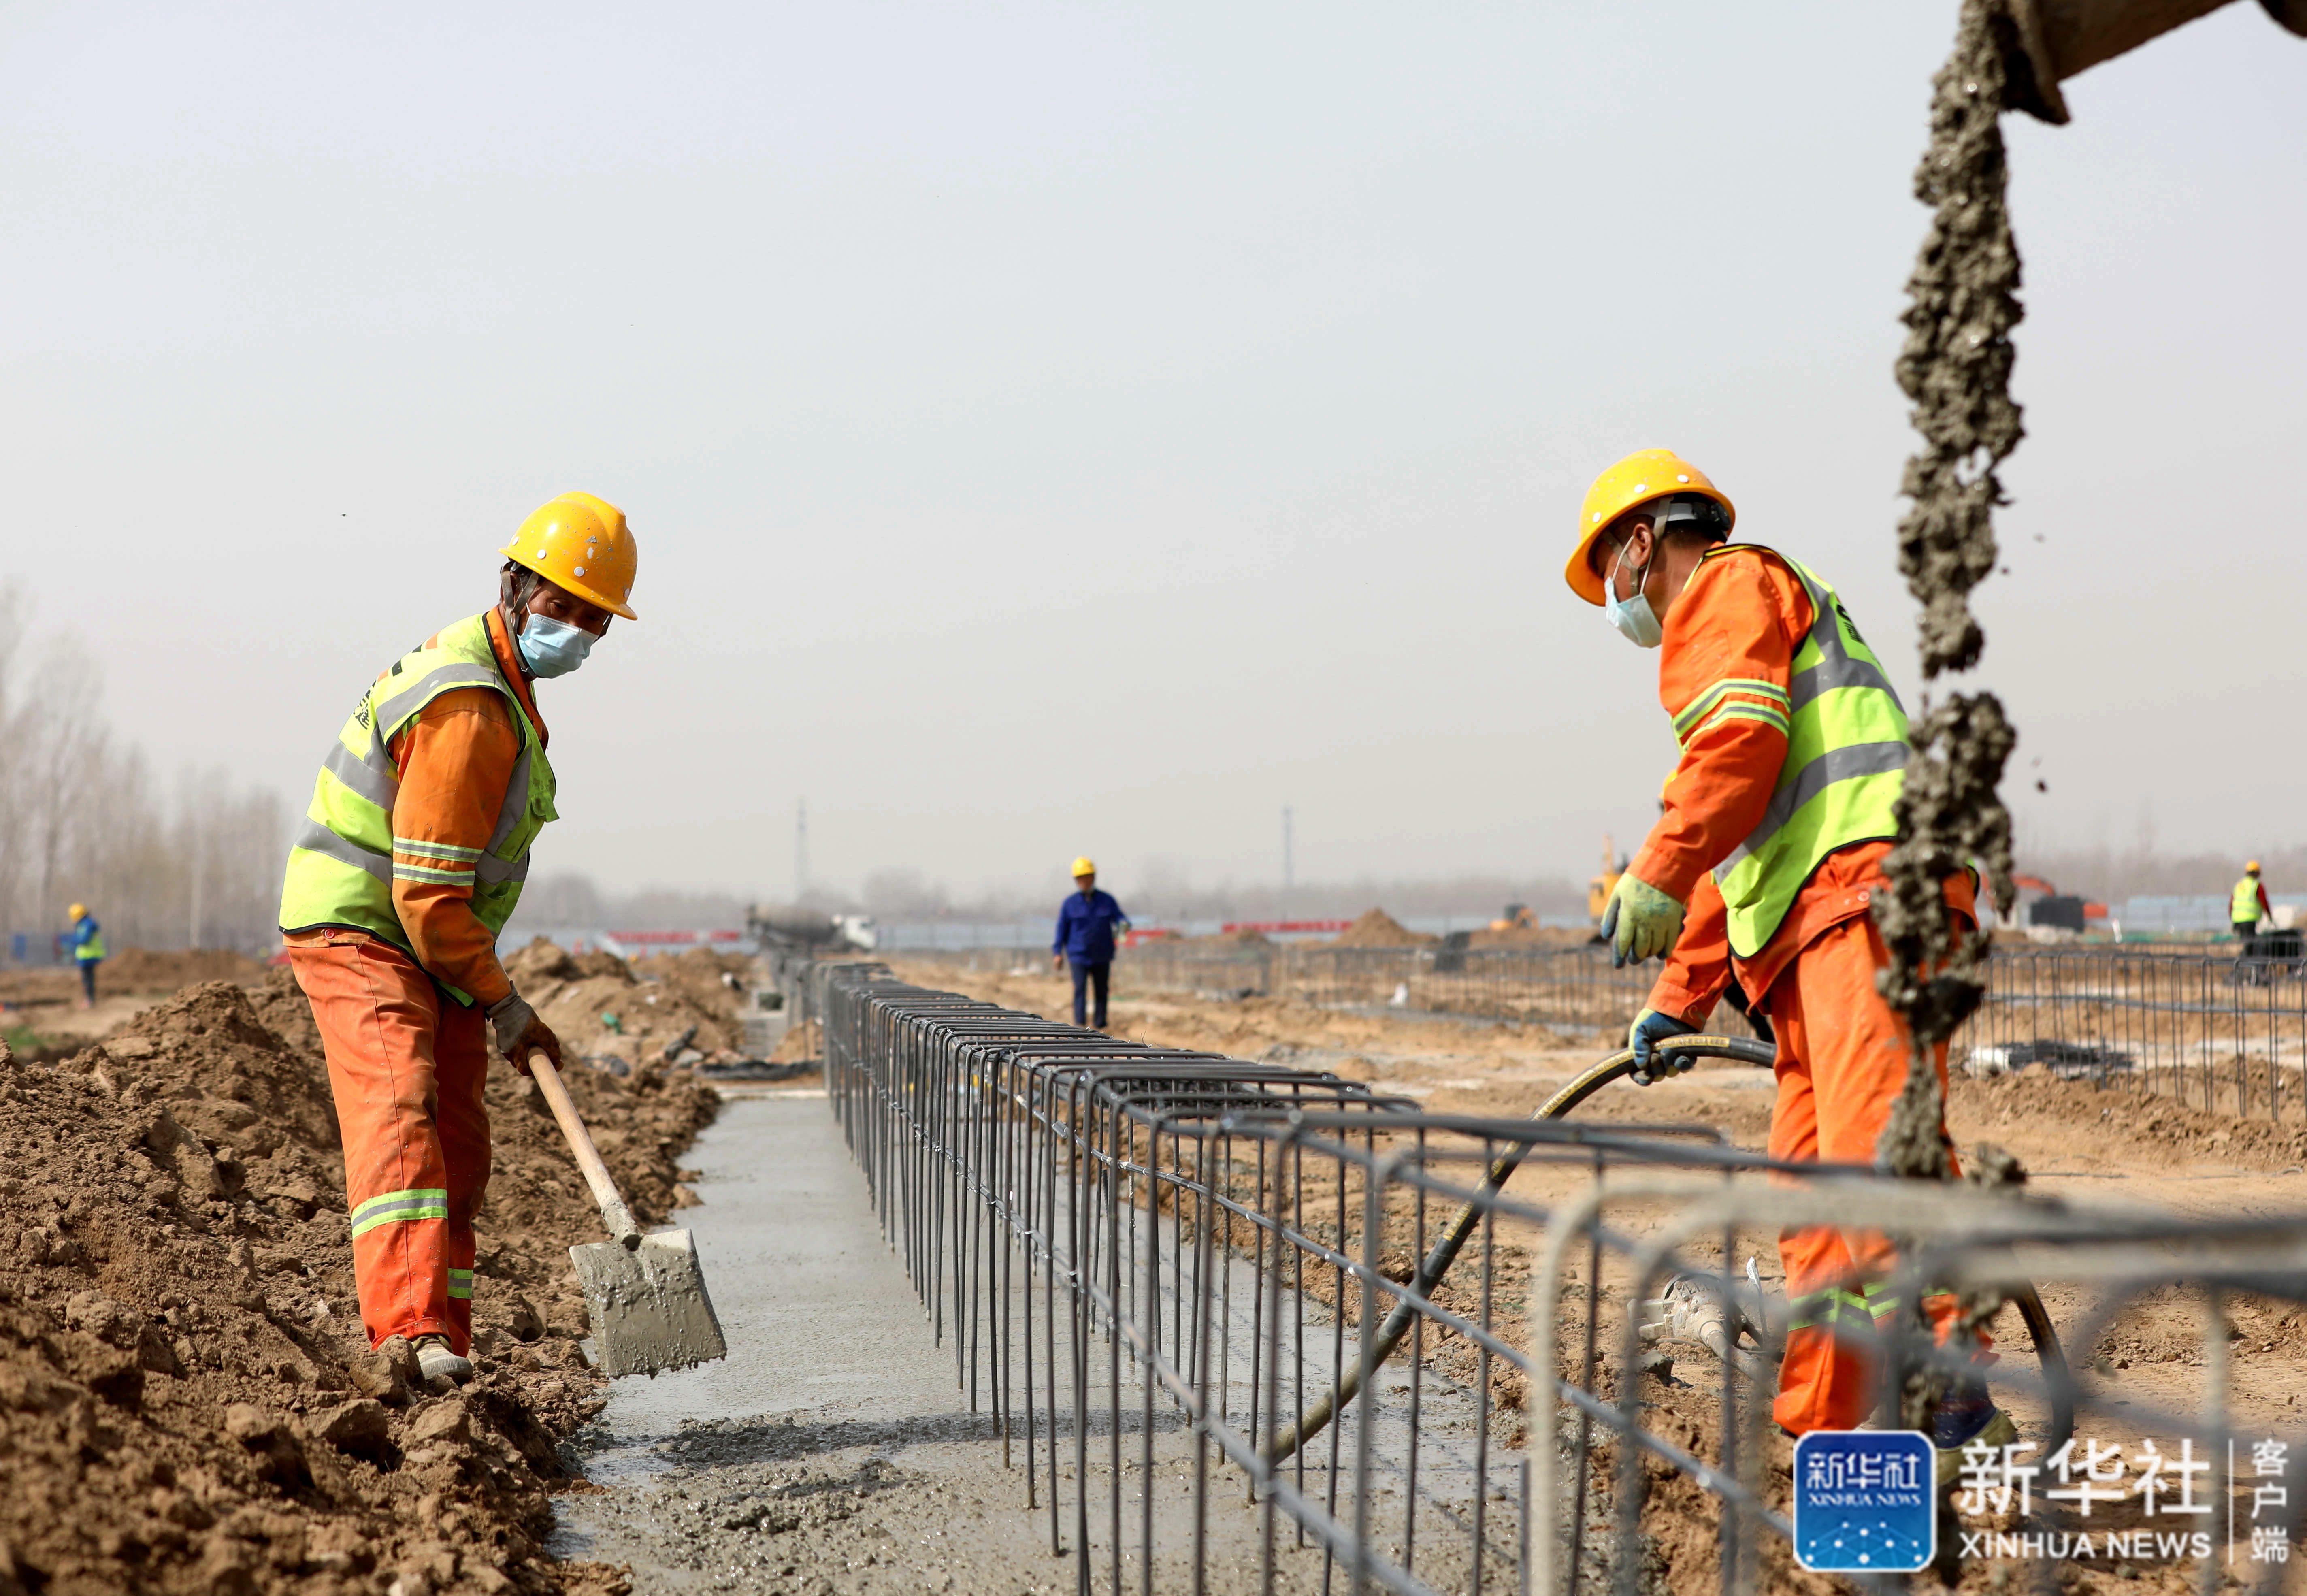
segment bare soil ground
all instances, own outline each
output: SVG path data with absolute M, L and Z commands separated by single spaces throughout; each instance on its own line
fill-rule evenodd
M 93 1011 L 80 1008 L 81 991 L 77 971 L 67 966 L 0 972 L 0 1029 L 19 1053 L 41 1058 L 73 1048 L 115 1029 L 157 998 L 202 981 L 226 981 L 253 988 L 264 982 L 266 966 L 243 954 L 219 949 L 154 951 L 127 947 L 99 964 L 97 981 L 98 1002 Z
M 2307 1212 L 2307 1126 L 2208 1113 L 2155 1094 L 2096 1087 L 2028 1072 L 1953 1082 L 1948 1117 L 1960 1150 L 1998 1145 L 2022 1161 L 2033 1188 L 2074 1201 L 2200 1216 Z M 1583 1044 L 1541 1027 L 1356 1014 L 1260 998 L 1223 1003 L 1131 991 L 1120 968 L 1111 1032 L 1152 1044 L 1208 1049 L 1328 1070 L 1413 1099 L 1433 1112 L 1521 1118 L 1623 1040 L 1599 1032 Z M 2143 1412 L 2200 1413 L 2208 1393 L 2200 1295 L 2166 1289 L 2124 1307 L 2096 1346 L 2067 1348 L 2071 1361 L 2089 1370 L 2078 1431 L 2133 1450 L 2141 1435 L 2156 1433 Z M 2294 1436 L 2307 1428 L 2307 1312 L 2246 1296 L 2230 1302 L 2231 1419 L 2244 1436 Z M 1775 1094 L 1769 1073 L 1722 1063 L 1647 1089 L 1613 1085 L 1577 1111 L 1588 1121 L 1705 1123 L 1750 1149 L 1765 1145 Z M 1717 1572 L 1715 1515 L 1704 1496 L 1680 1477 L 1653 1471 L 1647 1526 L 1658 1522 L 1660 1579 L 1669 1591 L 1712 1589 Z M 899 967 L 905 978 L 1059 1018 L 1070 1012 L 1070 984 L 1042 967 L 977 974 L 924 960 Z M 1651 1399 L 1657 1421 L 1704 1456 L 1719 1446 L 1719 1382 L 1693 1369 L 1686 1349 L 1676 1379 L 1659 1383 Z M 2122 1565 L 2071 1566 L 2062 1577 L 2066 1589 L 2191 1589 L 2192 1564 Z M 1568 1195 L 1589 1178 L 1577 1167 L 1530 1165 L 1515 1177 L 1514 1192 L 1539 1202 Z M 2071 1334 L 2098 1306 L 2090 1291 L 2046 1282 L 2042 1294 L 2054 1321 Z M 1765 1558 L 1765 1589 L 1838 1589 L 1794 1567 L 1780 1547 Z M 1960 1571 L 1962 1588 L 1996 1589 L 2015 1572 L 1981 1559 Z M 2006 1310 L 1995 1329 L 2005 1355 L 2022 1363 L 2032 1358 L 2014 1313 Z M 1768 1237 L 1741 1245 L 1741 1265 L 1751 1251 L 1767 1284 L 1782 1281 Z M 1527 1269 L 1535 1250 L 1528 1236 L 1503 1240 L 1497 1266 Z M 1782 1492 L 1790 1462 L 1781 1441 L 1777 1465 Z M 2013 1403 L 2023 1429 L 2043 1418 Z
M 0 1235 L 0 1595 L 108 1592 L 480 1592 L 622 1589 L 620 1571 L 545 1557 L 553 1491 L 572 1486 L 558 1444 L 597 1409 L 599 1383 L 578 1348 L 588 1330 L 564 1248 L 598 1235 L 598 1221 L 574 1163 L 530 1085 L 500 1064 L 487 1089 L 495 1144 L 474 1300 L 478 1381 L 460 1393 L 424 1387 L 398 1343 L 370 1351 L 355 1302 L 340 1148 L 311 1012 L 287 972 L 250 966 L 140 1008 L 95 1043 L 46 1063 L 0 1047 L 0 1198 L 13 1220 Z M 717 1104 L 690 1073 L 643 1057 L 623 1075 L 572 1068 L 567 1078 L 630 1202 L 650 1219 L 673 1207 L 680 1155 Z

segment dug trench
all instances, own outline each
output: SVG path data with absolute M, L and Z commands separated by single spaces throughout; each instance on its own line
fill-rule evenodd
M 338 1131 L 311 1011 L 285 969 L 247 982 L 204 981 L 133 1014 L 99 1041 L 45 1062 L 0 1050 L 0 1200 L 10 1218 L 0 1239 L 0 1596 L 128 1592 L 622 1591 L 622 1571 L 545 1556 L 556 1490 L 583 1489 L 561 1444 L 600 1408 L 602 1385 L 579 1344 L 589 1332 L 565 1248 L 600 1231 L 568 1149 L 527 1083 L 497 1062 L 486 1088 L 495 1152 L 480 1229 L 474 1311 L 478 1378 L 462 1390 L 423 1384 L 403 1342 L 371 1351 L 356 1305 Z M 644 1043 L 610 1068 L 570 1068 L 567 1080 L 626 1197 L 645 1220 L 663 1220 L 680 1200 L 678 1159 L 717 1109 L 712 1090 Z M 717 981 L 639 982 L 622 966 L 598 965 L 569 978 L 608 982 L 686 1014 L 725 989 Z M 528 962 L 553 966 L 559 950 L 537 949 Z M 710 1022 L 732 1025 L 735 997 Z

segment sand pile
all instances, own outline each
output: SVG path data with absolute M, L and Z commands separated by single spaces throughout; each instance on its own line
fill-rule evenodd
M 481 1233 L 474 1309 L 483 1378 L 459 1394 L 411 1389 L 415 1372 L 369 1351 L 359 1326 L 333 1111 L 301 998 L 279 971 L 257 994 L 221 981 L 191 988 L 51 1068 L 0 1053 L 0 1197 L 15 1218 L 0 1242 L 0 1592 L 339 1592 L 547 1591 L 614 1583 L 607 1571 L 542 1561 L 551 1487 L 565 1476 L 554 1446 L 597 1408 L 597 1384 L 576 1348 L 586 1326 L 564 1248 L 598 1233 L 579 1176 L 523 1081 L 499 1065 L 488 1091 L 497 1152 Z M 569 1079 L 637 1210 L 661 1217 L 671 1206 L 675 1157 L 714 1111 L 712 1095 L 685 1073 L 644 1068 L 623 1081 L 580 1068 Z
M 699 949 L 644 960 L 639 972 L 613 955 L 600 951 L 574 956 L 541 937 L 504 961 L 515 986 L 554 1030 L 571 1051 L 613 1072 L 665 1062 L 666 1047 L 674 1044 L 674 1058 L 691 1049 L 706 1061 L 725 1061 L 741 1056 L 742 1027 L 737 1018 L 750 960 Z M 738 982 L 733 989 L 720 979 L 725 969 Z
M 1365 913 L 1327 945 L 1346 948 L 1399 948 L 1433 945 L 1438 939 L 1416 933 L 1401 924 L 1379 907 L 1374 907 Z
M 1252 953 L 1275 946 L 1271 938 L 1255 930 L 1244 929 L 1202 936 L 1161 940 L 1147 945 L 1154 948 L 1173 948 L 1200 953 Z
M 668 986 L 701 1009 L 717 1016 L 732 1016 L 745 1004 L 751 982 L 756 978 L 755 962 L 750 957 L 701 948 L 691 948 L 677 954 L 659 953 L 637 961 L 633 972 L 639 979 Z

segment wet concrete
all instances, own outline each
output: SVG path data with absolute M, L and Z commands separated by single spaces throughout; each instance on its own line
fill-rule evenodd
M 1003 1471 L 989 1420 L 968 1412 L 950 1351 L 936 1348 L 921 1307 L 870 1215 L 862 1182 L 819 1092 L 733 1101 L 691 1154 L 705 1206 L 684 1211 L 732 1350 L 725 1361 L 672 1375 L 616 1381 L 602 1420 L 579 1440 L 586 1471 L 602 1489 L 562 1498 L 555 1552 L 632 1565 L 635 1592 L 1052 1590 L 1073 1584 L 1071 1570 L 1036 1538 L 1018 1478 Z
M 597 1489 L 562 1497 L 556 1553 L 630 1565 L 635 1592 L 1030 1592 L 1077 1590 L 1085 1574 L 1075 1550 L 1085 1535 L 1095 1587 L 1138 1588 L 1145 1515 L 1154 1522 L 1155 1591 L 1248 1592 L 1261 1584 L 1267 1533 L 1274 1532 L 1275 1590 L 1321 1590 L 1325 1557 L 1248 1502 L 1239 1473 L 1201 1460 L 1174 1405 L 1139 1406 L 1136 1366 L 1113 1370 L 1102 1341 L 1090 1350 L 1088 1436 L 1052 1437 L 1046 1394 L 1033 1442 L 1013 1437 L 1008 1465 L 989 1415 L 971 1412 L 950 1340 L 940 1348 L 897 1257 L 884 1243 L 868 1195 L 820 1092 L 734 1101 L 691 1152 L 705 1206 L 684 1211 L 732 1350 L 726 1361 L 656 1378 L 616 1381 L 605 1415 L 577 1442 L 582 1466 Z M 1419 1499 L 1428 1575 L 1462 1571 L 1465 1551 L 1447 1545 L 1473 1497 L 1472 1407 L 1466 1392 L 1436 1373 L 1425 1385 L 1424 1462 L 1413 1484 L 1399 1472 L 1410 1425 L 1400 1379 L 1378 1386 L 1381 1522 Z M 1515 1457 L 1498 1446 L 1489 1465 L 1493 1560 L 1514 1541 L 1505 1503 Z M 1305 1392 L 1351 1351 L 1308 1306 Z M 1248 1319 L 1229 1336 L 1230 1403 L 1248 1402 Z M 1031 1506 L 1024 1463 L 1032 1444 L 1042 1464 Z M 1325 1467 L 1295 1481 L 1321 1500 Z M 1049 1503 L 1051 1469 L 1062 1495 L 1055 1523 Z M 1110 1408 L 1099 1398 L 1119 1376 L 1121 1398 Z

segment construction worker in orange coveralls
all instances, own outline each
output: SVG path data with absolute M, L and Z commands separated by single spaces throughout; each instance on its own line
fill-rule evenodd
M 533 513 L 503 549 L 496 606 L 453 623 L 376 676 L 329 751 L 287 867 L 279 921 L 291 964 L 320 1028 L 344 1145 L 356 1282 L 364 1325 L 373 1345 L 406 1336 L 427 1379 L 468 1380 L 476 1216 L 491 1168 L 490 1130 L 484 1098 L 491 1025 L 500 1051 L 525 1075 L 532 1050 L 561 1065 L 561 1042 L 514 989 L 497 957 L 496 938 L 519 899 L 535 837 L 555 816 L 555 785 L 532 683 L 576 670 L 614 617 L 635 618 L 628 604 L 638 561 L 623 512 L 590 494 L 567 493 Z
M 1661 649 L 1659 693 L 1682 747 L 1659 820 L 1614 888 L 1603 927 L 1620 962 L 1659 956 L 1666 965 L 1629 1034 L 1641 1085 L 1676 1068 L 1656 1043 L 1699 1029 L 1734 976 L 1776 1032 L 1778 1094 L 1768 1152 L 1778 1161 L 1868 1163 L 1908 1070 L 1908 1029 L 1874 987 L 1888 954 L 1868 909 L 1897 829 L 1893 811 L 1908 752 L 1907 718 L 1892 688 L 1830 585 L 1792 561 L 1761 545 L 1728 543 L 1737 511 L 1701 470 L 1667 450 L 1644 450 L 1605 470 L 1585 497 L 1566 580 L 1636 646 Z M 1773 1416 L 1788 1433 L 1857 1428 L 1877 1403 L 1874 1326 L 1897 1309 L 1886 1292 L 1895 1254 L 1883 1236 L 1813 1227 L 1780 1236 L 1791 1319 Z M 2016 1429 L 1973 1377 L 1943 1402 L 1934 1435 L 1944 1479 L 1965 1443 L 2013 1441 Z M 1968 873 L 1948 882 L 1949 904 L 1968 922 L 1976 914 Z M 1927 1300 L 1931 1319 L 1943 1327 L 1956 1311 L 1951 1296 Z

